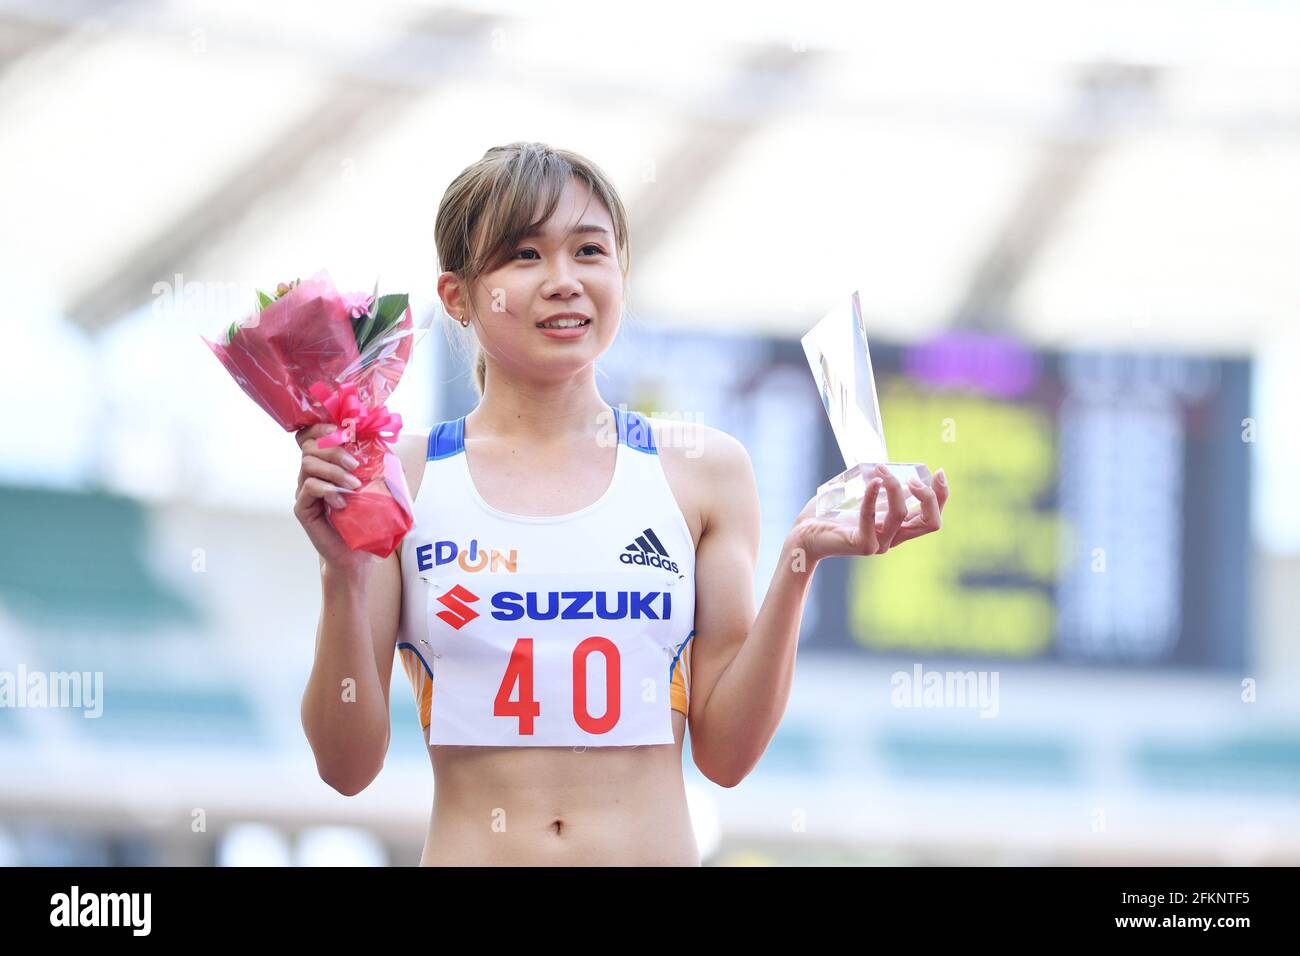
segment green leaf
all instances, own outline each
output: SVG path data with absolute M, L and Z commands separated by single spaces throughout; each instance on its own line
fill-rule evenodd
M 366 345 L 369 341 L 374 322 L 378 297 L 378 279 L 376 281 L 372 295 L 372 303 L 366 314 L 354 320 L 354 331 L 360 352 L 364 354 Z
M 372 336 L 375 320 L 374 315 L 368 312 L 366 315 L 354 320 L 354 330 L 359 352 L 364 354 Z
M 273 302 L 275 301 L 275 297 L 268 295 L 260 290 L 256 290 L 260 309 L 261 308 L 265 308 Z
M 398 323 L 408 307 L 409 295 L 404 293 L 386 295 L 380 298 L 377 303 L 377 322 L 379 326 L 385 333 Z
M 226 344 L 229 345 L 239 330 L 239 325 L 238 321 L 232 322 L 227 331 L 226 338 Z
M 371 316 L 363 329 L 358 332 L 358 347 L 363 354 L 377 343 L 382 342 L 399 323 L 407 308 L 409 301 L 409 295 L 404 293 L 381 296 L 377 299 Z

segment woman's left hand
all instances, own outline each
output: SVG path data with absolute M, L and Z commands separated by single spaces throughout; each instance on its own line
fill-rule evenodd
M 931 486 L 912 478 L 907 486 L 920 503 L 919 511 L 908 513 L 905 494 L 899 479 L 882 466 L 877 466 L 869 480 L 856 523 L 830 515 L 816 517 L 816 496 L 809 501 L 796 520 L 788 536 L 795 546 L 803 548 L 810 562 L 837 555 L 858 556 L 882 554 L 908 540 L 940 529 L 942 510 L 949 496 L 949 488 L 942 467 L 936 471 Z M 889 507 L 880 523 L 876 522 L 876 503 L 883 486 Z

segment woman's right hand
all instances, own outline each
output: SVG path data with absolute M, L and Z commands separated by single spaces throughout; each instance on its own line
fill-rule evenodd
M 348 491 L 357 489 L 361 483 L 352 473 L 359 463 L 340 446 L 324 449 L 317 447 L 317 439 L 336 430 L 338 426 L 332 423 L 322 423 L 299 429 L 295 434 L 302 453 L 294 512 L 326 566 L 348 571 L 362 569 L 374 559 L 369 553 L 350 549 L 327 519 L 328 508 L 342 508 L 347 506 Z

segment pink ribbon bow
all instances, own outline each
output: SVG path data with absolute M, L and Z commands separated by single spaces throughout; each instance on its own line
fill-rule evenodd
M 325 383 L 317 382 L 312 385 L 309 390 L 313 398 L 322 404 L 330 420 L 339 426 L 337 430 L 317 440 L 317 446 L 323 450 L 348 442 L 356 442 L 369 439 L 378 439 L 390 444 L 396 441 L 402 425 L 401 416 L 388 411 L 384 404 L 372 409 L 363 409 L 355 383 L 344 383 L 334 394 Z

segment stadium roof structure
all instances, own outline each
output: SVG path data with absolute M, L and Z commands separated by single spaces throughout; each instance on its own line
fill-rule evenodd
M 339 4 L 0 1 L 0 189 L 6 210 L 0 273 L 15 302 L 97 331 L 149 303 L 172 278 L 266 285 L 286 269 L 330 266 L 337 276 L 413 289 L 416 305 L 435 307 L 433 221 L 442 189 L 491 144 L 541 139 L 591 156 L 617 180 L 632 217 L 632 308 L 667 325 L 797 333 L 855 287 L 878 334 L 909 340 L 952 325 L 1013 331 L 1032 341 L 1242 352 L 1267 346 L 1300 311 L 1300 182 L 1300 5 L 1276 3 L 1069 3 L 748 5 L 743 12 L 677 3 L 607 8 L 575 25 L 562 7 L 519 2 Z

